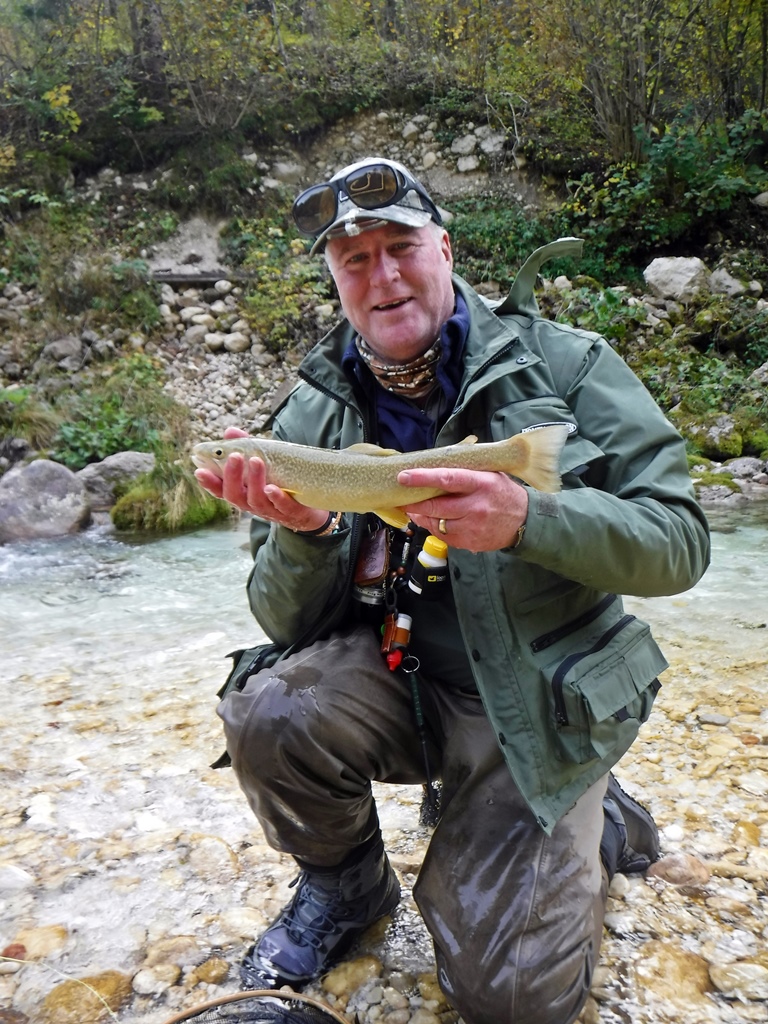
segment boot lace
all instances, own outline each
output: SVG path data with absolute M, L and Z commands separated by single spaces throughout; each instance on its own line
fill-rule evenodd
M 349 916 L 349 908 L 343 901 L 338 890 L 327 889 L 312 883 L 309 872 L 303 871 L 289 884 L 292 888 L 298 886 L 298 890 L 283 914 L 283 923 L 290 938 L 295 943 L 308 945 L 316 949 L 321 949 L 327 937 L 340 931 L 338 920 Z

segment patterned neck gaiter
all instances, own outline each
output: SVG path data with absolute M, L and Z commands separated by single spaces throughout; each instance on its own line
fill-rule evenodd
M 373 352 L 364 340 L 358 335 L 355 340 L 357 350 L 363 360 L 382 387 L 405 398 L 416 399 L 422 398 L 429 394 L 436 384 L 436 372 L 441 352 L 441 340 L 439 336 L 427 351 L 405 364 L 390 364 L 385 362 Z

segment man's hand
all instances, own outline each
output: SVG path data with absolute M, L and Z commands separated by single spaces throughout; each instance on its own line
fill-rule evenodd
M 481 472 L 459 469 L 417 469 L 404 471 L 397 477 L 401 485 L 418 487 L 429 486 L 446 490 L 446 494 L 410 505 L 403 505 L 404 510 L 417 525 L 426 528 L 434 535 L 445 540 L 452 547 L 463 548 L 474 552 L 498 550 L 512 545 L 517 541 L 520 528 L 525 523 L 528 511 L 528 495 L 525 489 L 503 473 L 493 472 Z M 444 520 L 444 530 L 440 529 L 440 522 Z
M 229 456 L 224 465 L 222 478 L 207 469 L 197 469 L 195 473 L 198 483 L 216 497 L 224 499 L 242 510 L 297 531 L 311 531 L 322 527 L 328 518 L 328 511 L 309 508 L 299 503 L 278 486 L 267 483 L 265 466 L 262 460 L 254 457 L 247 460 L 239 453 L 234 453 Z M 225 439 L 249 436 L 247 432 L 231 426 L 224 433 Z

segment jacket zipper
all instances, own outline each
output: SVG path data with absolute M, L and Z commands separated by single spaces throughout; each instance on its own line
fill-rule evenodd
M 605 648 L 610 641 L 637 617 L 628 614 L 615 623 L 592 647 L 587 650 L 572 654 L 560 664 L 553 677 L 552 684 L 555 706 L 555 713 L 556 721 L 559 726 L 567 726 L 569 722 L 563 698 L 563 686 L 565 677 L 572 667 L 584 658 Z
M 465 397 L 471 385 L 483 375 L 488 368 L 508 354 L 520 341 L 519 337 L 515 337 L 515 339 L 507 344 L 498 352 L 490 358 L 480 367 L 472 375 L 461 390 L 459 397 L 459 403 L 452 411 L 449 417 L 449 420 L 461 411 L 465 403 Z
M 553 630 L 533 640 L 529 645 L 533 653 L 537 653 L 549 647 L 570 634 L 589 624 L 599 617 L 616 599 L 616 594 L 608 594 L 596 605 L 577 618 L 568 622 Z

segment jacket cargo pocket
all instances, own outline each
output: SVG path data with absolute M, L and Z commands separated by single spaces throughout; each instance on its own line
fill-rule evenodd
M 544 670 L 549 684 L 558 749 L 563 760 L 580 763 L 610 755 L 619 756 L 628 748 L 636 736 L 641 723 L 647 720 L 660 685 L 657 677 L 668 665 L 651 634 L 649 626 L 631 615 L 624 615 L 587 649 L 576 652 Z

